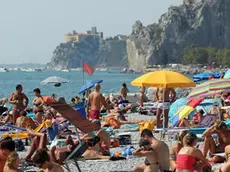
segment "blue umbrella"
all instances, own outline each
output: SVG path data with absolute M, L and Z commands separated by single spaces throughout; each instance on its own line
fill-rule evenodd
M 230 69 L 225 73 L 224 78 L 229 79 L 230 79 Z
M 183 106 L 187 105 L 189 102 L 190 101 L 185 98 L 179 98 L 181 99 L 177 99 L 175 102 L 174 101 L 170 107 L 169 114 L 169 116 L 170 118 L 174 116 L 179 109 Z
M 87 89 L 94 87 L 94 86 L 96 83 L 100 83 L 104 81 L 102 80 L 94 80 L 92 81 L 85 81 L 87 82 L 83 85 L 82 86 L 80 90 L 79 94 L 84 93 L 86 90 L 87 92 Z

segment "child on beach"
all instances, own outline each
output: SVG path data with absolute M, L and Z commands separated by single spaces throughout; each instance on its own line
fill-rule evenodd
M 129 91 L 126 85 L 126 83 L 124 83 L 123 82 L 122 87 L 120 91 L 120 95 L 124 98 L 125 101 L 127 97 L 127 94 Z
M 144 172 L 162 172 L 161 167 L 160 169 L 160 165 L 157 161 L 158 156 L 156 151 L 152 148 L 150 142 L 148 140 L 144 139 L 142 139 L 139 144 L 140 148 L 134 151 L 133 154 L 134 156 L 145 157 L 146 157 L 146 161 L 148 161 L 149 165 L 145 167 Z

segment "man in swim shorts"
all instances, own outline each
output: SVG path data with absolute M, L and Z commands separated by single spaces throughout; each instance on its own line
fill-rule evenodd
M 28 97 L 22 92 L 23 90 L 23 89 L 22 85 L 18 85 L 16 86 L 16 90 L 15 92 L 11 94 L 9 104 L 10 102 L 13 106 L 13 124 L 17 123 L 16 122 L 16 119 L 20 116 L 20 112 L 27 108 L 29 101 Z
M 158 129 L 159 128 L 160 128 L 162 124 L 161 123 L 161 117 L 163 111 L 164 117 L 164 128 L 168 128 L 168 114 L 171 102 L 171 101 L 175 100 L 176 94 L 175 90 L 172 88 L 157 88 L 156 92 L 156 96 L 155 94 L 158 103 L 156 115 L 157 119 L 156 124 Z
M 87 113 L 88 118 L 91 120 L 95 119 L 99 119 L 100 115 L 100 113 L 101 105 L 105 105 L 104 106 L 107 110 L 109 114 L 110 112 L 110 111 L 109 107 L 104 98 L 100 92 L 100 85 L 98 82 L 94 87 L 94 91 L 91 93 L 90 94 L 88 98 Z M 90 113 L 89 110 L 89 106 L 90 108 Z

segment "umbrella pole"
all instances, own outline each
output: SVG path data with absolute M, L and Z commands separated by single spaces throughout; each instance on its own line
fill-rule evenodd
M 83 84 L 84 86 L 84 71 L 83 58 L 81 56 L 82 69 L 82 74 Z
M 165 109 L 164 104 L 165 99 L 164 101 L 165 95 L 165 89 L 163 87 L 163 113 L 162 111 L 163 117 L 163 129 L 165 129 L 165 110 L 164 107 Z

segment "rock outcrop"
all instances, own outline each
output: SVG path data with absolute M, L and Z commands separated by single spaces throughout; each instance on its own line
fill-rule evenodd
M 89 36 L 80 42 L 66 43 L 62 43 L 58 46 L 56 48 L 53 53 L 53 56 L 50 63 L 48 63 L 47 67 L 50 68 L 62 69 L 75 68 L 81 67 L 82 63 L 82 59 L 88 63 L 95 67 L 117 67 L 115 66 L 123 67 L 127 67 L 128 64 L 127 59 L 126 43 L 126 39 L 120 39 L 120 36 L 117 36 L 103 40 L 97 36 L 93 37 L 94 36 Z
M 173 6 L 169 7 L 168 12 L 161 16 L 157 24 L 152 24 L 144 27 L 140 21 L 137 21 L 132 28 L 132 33 L 127 41 L 127 50 L 129 67 L 133 69 L 142 69 L 146 66 L 156 64 L 176 63 L 180 63 L 184 48 L 191 45 L 196 45 L 202 47 L 207 47 L 211 46 L 219 49 L 230 48 L 230 0 L 184 0 L 183 4 L 179 6 Z

